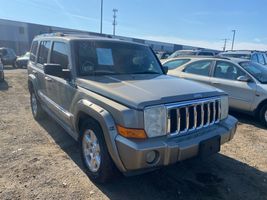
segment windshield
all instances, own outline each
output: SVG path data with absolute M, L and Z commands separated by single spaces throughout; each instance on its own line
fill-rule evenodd
M 248 61 L 246 62 L 244 62 L 238 63 L 247 71 L 259 81 L 262 83 L 267 83 L 267 67 L 264 66 L 260 64 Z
M 221 54 L 221 56 L 230 57 L 243 59 L 247 59 L 250 60 L 251 59 L 251 55 L 249 54 Z
M 180 56 L 185 56 L 196 55 L 196 52 L 192 51 L 177 51 L 173 53 L 167 58 L 174 58 Z
M 163 64 L 163 66 L 168 67 L 169 70 L 172 70 L 177 68 L 190 61 L 190 59 L 179 59 L 175 60 L 169 61 Z
M 23 57 L 29 58 L 30 56 L 30 52 L 26 52 Z
M 76 41 L 75 45 L 77 58 L 76 57 L 76 62 L 78 69 L 79 74 L 83 76 L 92 75 L 122 74 L 163 74 L 161 66 L 157 60 L 155 56 L 149 47 L 141 45 L 129 43 L 109 41 Z

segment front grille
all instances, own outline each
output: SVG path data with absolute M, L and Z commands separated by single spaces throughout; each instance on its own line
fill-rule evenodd
M 220 98 L 211 98 L 207 99 L 204 99 L 185 102 L 175 104 L 167 105 L 168 117 L 167 132 L 172 135 L 182 134 L 186 134 L 192 131 L 200 129 L 204 127 L 207 127 L 219 122 L 221 113 L 221 109 Z

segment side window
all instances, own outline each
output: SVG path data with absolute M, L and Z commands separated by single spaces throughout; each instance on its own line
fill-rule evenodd
M 167 62 L 168 63 L 163 64 L 163 66 L 168 67 L 169 70 L 175 69 L 186 63 L 190 61 L 190 59 L 178 59 L 180 60 L 175 60 Z
M 50 46 L 51 42 L 49 41 L 42 41 L 40 44 L 38 56 L 38 58 L 37 62 L 40 64 L 48 63 L 47 62 L 49 50 L 51 45 Z
M 263 65 L 267 64 L 265 62 L 265 60 L 263 54 L 259 53 L 258 56 L 258 62 Z
M 251 59 L 251 61 L 258 63 L 258 58 L 257 54 L 252 54 Z
M 37 52 L 38 42 L 39 41 L 34 41 L 32 44 L 30 56 L 30 60 L 34 62 L 36 61 Z
M 67 69 L 68 67 L 69 62 L 68 60 L 67 45 L 65 43 L 61 42 L 54 42 L 51 55 L 51 60 L 50 62 L 54 64 L 59 64 L 63 67 L 61 68 Z
M 234 80 L 238 80 L 236 79 L 240 76 L 244 76 L 247 74 L 233 64 L 228 62 L 222 61 L 217 61 L 215 68 L 214 77 L 225 79 Z
M 189 73 L 205 76 L 209 76 L 210 71 L 211 67 L 212 61 L 208 60 L 204 60 L 202 61 L 197 61 L 193 63 L 191 63 L 188 65 L 186 67 L 183 71 L 187 73 Z

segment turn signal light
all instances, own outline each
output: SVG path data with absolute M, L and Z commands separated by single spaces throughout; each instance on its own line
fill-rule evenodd
M 127 128 L 117 125 L 117 129 L 119 134 L 127 138 L 133 138 L 142 139 L 146 139 L 147 137 L 147 136 L 144 130 L 142 129 L 137 129 Z

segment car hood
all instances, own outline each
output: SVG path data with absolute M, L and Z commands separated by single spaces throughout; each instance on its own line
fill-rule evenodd
M 99 94 L 134 109 L 142 109 L 147 106 L 151 106 L 161 104 L 171 103 L 195 99 L 204 98 L 221 95 L 225 93 L 218 89 L 199 83 L 165 75 L 152 75 L 119 75 L 95 76 L 79 78 L 77 80 L 77 84 L 78 86 L 89 90 Z

